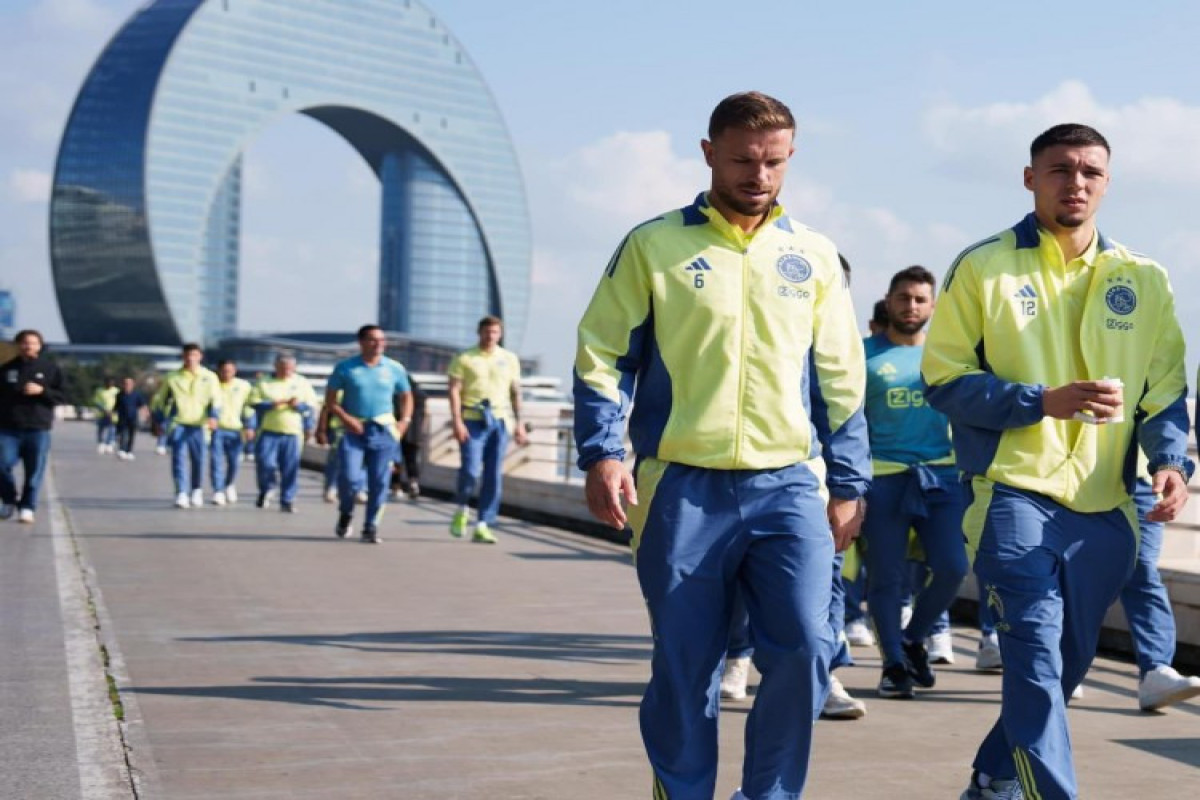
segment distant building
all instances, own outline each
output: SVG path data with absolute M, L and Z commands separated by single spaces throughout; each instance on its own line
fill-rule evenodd
M 318 0 L 153 0 L 144 4 L 114 36 L 85 80 L 64 132 L 54 177 L 50 225 L 52 266 L 62 317 L 73 344 L 175 345 L 194 340 L 212 346 L 236 333 L 242 153 L 256 134 L 284 115 L 302 113 L 331 127 L 359 152 L 381 180 L 380 286 L 379 325 L 410 337 L 463 346 L 475 341 L 474 321 L 488 312 L 504 317 L 509 343 L 518 348 L 528 312 L 531 258 L 528 212 L 515 152 L 493 97 L 460 45 L 433 14 L 417 0 L 338 2 Z

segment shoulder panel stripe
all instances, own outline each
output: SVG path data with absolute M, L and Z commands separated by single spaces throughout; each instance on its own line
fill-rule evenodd
M 970 246 L 964 250 L 958 255 L 948 271 L 943 282 L 942 291 L 947 291 L 950 287 L 957 269 L 964 258 L 972 252 L 986 245 L 1000 241 L 1000 236 L 993 236 L 980 241 Z
M 616 268 L 622 254 L 632 234 L 640 228 L 655 222 L 665 219 L 665 216 L 658 216 L 637 225 L 623 238 L 605 269 L 605 273 L 610 279 L 615 274 Z

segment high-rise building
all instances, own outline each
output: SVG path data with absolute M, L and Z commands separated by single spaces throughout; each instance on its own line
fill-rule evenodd
M 242 152 L 256 134 L 286 114 L 303 113 L 335 130 L 368 162 L 381 183 L 379 325 L 411 336 L 462 345 L 474 340 L 474 322 L 487 312 L 504 316 L 508 340 L 518 345 L 528 309 L 531 255 L 528 212 L 516 156 L 496 102 L 462 47 L 429 9 L 415 0 L 151 0 L 114 35 L 85 80 L 68 121 L 59 152 L 51 204 L 51 255 L 58 300 L 70 340 L 80 344 L 176 344 L 188 340 L 212 343 L 236 332 Z

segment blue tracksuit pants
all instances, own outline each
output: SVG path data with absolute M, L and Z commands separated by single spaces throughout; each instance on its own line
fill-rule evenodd
M 365 485 L 368 496 L 366 511 L 366 525 L 377 526 L 385 508 L 391 466 L 398 444 L 392 430 L 376 422 L 364 421 L 364 434 L 355 434 L 349 431 L 343 431 L 337 449 L 337 456 L 339 460 L 338 478 L 339 512 L 348 515 L 353 513 L 356 489 Z
M 1176 625 L 1168 593 L 1159 573 L 1157 565 L 1163 542 L 1164 524 L 1146 521 L 1145 516 L 1156 502 L 1150 484 L 1143 480 L 1137 480 L 1134 497 L 1139 517 L 1140 542 L 1132 575 L 1121 590 L 1120 600 L 1128 622 L 1140 673 L 1144 675 L 1159 665 L 1170 665 L 1174 659 L 1176 646 Z
M 203 426 L 175 425 L 168 434 L 167 440 L 171 450 L 171 464 L 173 481 L 177 493 L 189 492 L 202 488 L 204 473 L 204 464 L 208 443 L 207 429 Z
M 460 445 L 461 460 L 457 483 L 456 502 L 459 506 L 467 505 L 479 484 L 478 520 L 489 525 L 494 523 L 500 509 L 502 486 L 502 464 L 508 442 L 508 433 L 504 422 L 487 413 L 483 420 L 463 420 L 469 434 L 467 441 Z
M 972 486 L 972 502 L 963 523 L 967 537 L 979 543 L 974 568 L 985 589 L 1000 643 L 1004 665 L 1000 717 L 980 747 L 973 766 L 981 772 L 1003 779 L 1019 778 L 1026 797 L 1048 800 L 1073 800 L 1078 797 L 1065 702 L 1084 677 L 1096 651 L 1102 620 L 1132 571 L 1136 547 L 1136 518 L 1132 506 L 1099 513 L 1077 513 L 1044 496 L 976 478 Z
M 831 671 L 843 666 L 853 666 L 854 662 L 848 645 L 843 636 L 846 618 L 845 614 L 846 592 L 842 571 L 844 560 L 844 553 L 836 553 L 833 560 L 833 572 L 831 588 L 831 599 L 828 619 L 834 648 L 828 665 Z M 729 638 L 726 654 L 726 660 L 752 656 L 754 650 L 753 639 L 748 612 L 741 591 L 735 591 Z
M 865 542 L 868 583 L 868 607 L 874 621 L 880 649 L 885 665 L 904 663 L 902 639 L 922 643 L 954 599 L 968 568 L 962 530 L 965 494 L 953 468 L 933 469 L 919 465 L 904 473 L 876 477 L 867 496 L 867 510 L 862 530 Z M 907 554 L 910 528 L 915 530 L 925 552 L 930 578 L 914 599 L 912 617 L 906 629 L 901 630 L 901 604 L 909 584 Z
M 260 431 L 257 437 L 255 464 L 259 492 L 263 493 L 274 490 L 278 476 L 280 489 L 280 502 L 285 503 L 293 503 L 298 491 L 298 478 L 300 466 L 300 452 L 302 441 L 301 436 L 265 431 Z
M 828 661 L 833 645 L 830 623 L 830 574 L 834 553 L 819 480 L 806 464 L 761 471 L 720 471 L 644 459 L 635 470 L 640 504 L 631 508 L 637 574 L 650 617 L 654 640 L 651 675 L 640 709 L 641 731 L 654 774 L 656 795 L 677 800 L 712 800 L 716 779 L 720 680 L 736 591 L 742 592 L 754 637 L 754 662 L 763 677 L 746 724 L 742 791 L 752 800 L 794 800 L 802 795 L 806 779 L 813 726 L 828 691 Z
M 243 449 L 242 431 L 238 430 L 217 429 L 212 435 L 210 461 L 210 475 L 213 490 L 223 492 L 228 487 L 235 484 L 240 465 Z

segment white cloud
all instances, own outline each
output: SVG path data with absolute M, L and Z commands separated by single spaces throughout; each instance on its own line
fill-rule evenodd
M 1012 172 L 1014 163 L 1026 163 L 1029 142 L 1042 131 L 1058 123 L 1077 122 L 1094 126 L 1107 137 L 1114 149 L 1114 169 L 1119 176 L 1172 184 L 1191 184 L 1200 179 L 1200 107 L 1188 105 L 1174 98 L 1147 96 L 1123 105 L 1104 105 L 1084 82 L 1069 79 L 1039 98 L 1025 102 L 999 102 L 973 107 L 944 102 L 931 107 L 923 117 L 924 132 L 935 149 L 956 168 L 975 174 L 982 170 L 989 172 L 999 168 Z
M 43 204 L 49 201 L 51 190 L 51 176 L 48 172 L 34 169 L 19 168 L 10 173 L 8 182 L 10 195 L 18 203 Z

